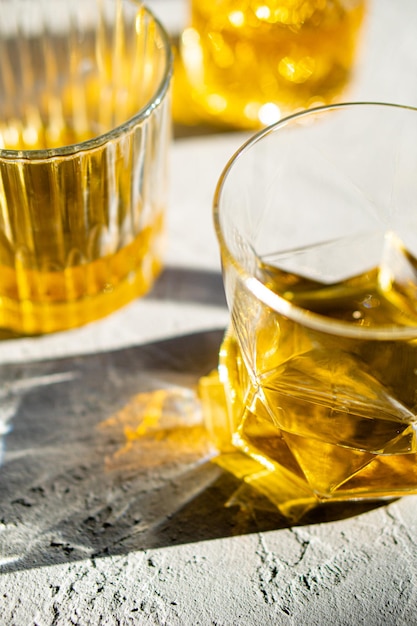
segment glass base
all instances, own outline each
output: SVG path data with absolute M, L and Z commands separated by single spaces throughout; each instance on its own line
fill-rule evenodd
M 13 269 L 0 266 L 0 328 L 18 335 L 33 335 L 57 332 L 81 326 L 100 319 L 114 312 L 150 290 L 162 269 L 162 259 L 165 240 L 163 216 L 158 216 L 153 226 L 146 229 L 131 243 L 112 255 L 107 255 L 85 264 L 64 268 L 59 271 L 44 272 L 23 268 Z
M 257 457 L 255 453 L 249 453 L 233 444 L 233 433 L 228 402 L 224 387 L 219 377 L 218 370 L 213 371 L 199 381 L 199 391 L 206 428 L 211 439 L 219 452 L 212 460 L 223 469 L 229 472 L 242 482 L 267 498 L 276 509 L 291 523 L 296 523 L 310 515 L 316 509 L 338 506 L 344 503 L 373 505 L 391 501 L 401 496 L 415 492 L 408 488 L 382 493 L 383 483 L 375 487 L 375 480 L 366 481 L 365 477 L 360 491 L 353 492 L 346 489 L 334 493 L 328 498 L 314 492 L 309 486 L 307 482 L 300 479 L 283 467 L 276 464 L 272 467 L 261 456 Z

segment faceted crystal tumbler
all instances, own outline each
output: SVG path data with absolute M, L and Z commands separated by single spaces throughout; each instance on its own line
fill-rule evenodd
M 170 88 L 172 65 L 171 50 L 165 30 L 139 0 L 0 0 L 0 327 L 27 334 L 57 331 L 84 324 L 108 314 L 144 292 L 150 287 L 161 265 L 165 210 L 167 198 L 167 162 L 170 137 Z
M 354 103 L 309 110 L 288 118 L 251 138 L 229 162 L 219 181 L 214 200 L 214 222 L 220 246 L 224 282 L 231 319 L 220 353 L 218 379 L 209 376 L 202 384 L 202 394 L 209 398 L 207 424 L 221 451 L 218 462 L 264 494 L 288 517 L 295 519 L 319 503 L 396 497 L 417 492 L 417 456 L 416 433 L 417 377 L 417 109 L 386 104 Z

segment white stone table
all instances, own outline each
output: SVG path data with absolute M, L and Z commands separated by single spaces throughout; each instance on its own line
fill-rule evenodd
M 349 508 L 340 514 L 291 527 L 267 506 L 247 510 L 225 504 L 240 485 L 210 461 L 213 451 L 205 437 L 194 389 L 199 376 L 216 365 L 218 345 L 229 316 L 224 303 L 217 247 L 211 223 L 211 202 L 216 181 L 224 164 L 245 137 L 239 134 L 177 139 L 172 148 L 172 175 L 166 269 L 152 293 L 106 319 L 74 331 L 36 338 L 4 339 L 0 344 L 0 626 L 126 625 L 179 626 L 412 626 L 417 623 L 417 498 L 411 497 L 378 507 Z M 417 1 L 372 0 L 365 26 L 362 56 L 348 99 L 392 101 L 417 105 Z M 158 390 L 165 390 L 168 399 L 163 433 L 149 427 L 150 436 L 139 437 L 140 416 L 158 397 Z M 151 0 L 161 19 L 171 19 L 175 0 Z

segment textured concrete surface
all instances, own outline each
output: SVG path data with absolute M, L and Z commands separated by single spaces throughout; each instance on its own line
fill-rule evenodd
M 209 204 L 216 167 L 207 169 L 209 163 L 221 163 L 241 136 L 180 141 L 174 148 L 174 185 L 170 219 L 171 241 L 168 268 L 152 294 L 95 325 L 53 336 L 4 341 L 0 344 L 1 408 L 3 453 L 0 474 L 0 623 L 4 625 L 128 624 L 161 625 L 266 625 L 273 624 L 408 625 L 417 623 L 417 499 L 412 497 L 376 508 L 356 507 L 327 511 L 306 524 L 290 528 L 266 503 L 259 501 L 252 508 L 224 505 L 238 493 L 239 483 L 210 462 L 213 452 L 205 436 L 194 388 L 199 376 L 215 365 L 218 347 L 227 318 L 218 266 L 216 243 L 210 234 Z M 143 416 L 154 403 L 162 407 L 163 420 L 139 432 Z M 184 185 L 193 166 L 197 193 Z
M 2 624 L 143 624 L 198 625 L 307 624 L 320 626 L 324 624 L 363 625 L 411 625 L 416 623 L 416 528 L 413 507 L 402 503 L 347 521 L 330 524 L 255 533 L 157 549 L 128 550 L 123 554 L 101 558 L 91 557 L 72 562 L 15 572 L 2 579 L 1 594 L 3 605 Z
M 263 501 L 254 499 L 253 507 L 241 505 L 238 482 L 209 461 L 214 452 L 206 438 L 195 393 L 197 378 L 215 365 L 219 343 L 228 315 L 224 302 L 217 249 L 211 222 L 211 201 L 216 180 L 225 162 L 243 140 L 243 134 L 176 141 L 172 153 L 172 189 L 169 213 L 169 244 L 166 270 L 152 293 L 105 320 L 77 330 L 52 336 L 24 339 L 4 339 L 0 344 L 0 626 L 60 625 L 255 626 L 283 625 L 300 626 L 411 626 L 417 623 L 417 497 L 410 497 L 376 507 L 352 506 L 321 512 L 304 524 L 291 527 Z M 411 0 L 400 4 L 385 0 L 374 0 L 367 32 L 365 60 L 352 87 L 354 99 L 395 100 L 417 105 L 416 52 L 417 4 Z M 152 421 L 152 407 L 163 412 L 161 422 Z

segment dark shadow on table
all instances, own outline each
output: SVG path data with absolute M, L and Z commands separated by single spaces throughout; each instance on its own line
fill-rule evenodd
M 11 571 L 70 561 L 263 531 L 288 527 L 288 522 L 258 495 L 253 492 L 252 507 L 225 506 L 239 486 L 239 481 L 210 461 L 214 451 L 207 439 L 195 390 L 199 377 L 215 367 L 223 330 L 213 330 L 106 353 L 24 364 L 0 365 L 2 385 L 1 409 L 10 413 L 10 432 L 3 437 L 4 446 L 0 476 L 1 571 Z M 320 514 L 310 522 L 339 518 L 342 512 L 327 510 L 324 517 Z M 357 514 L 368 507 L 361 506 L 342 510 L 343 517 Z
M 180 267 L 170 265 L 164 269 L 154 286 L 152 290 L 146 297 L 150 299 L 166 299 L 178 302 L 191 302 L 196 304 L 219 307 L 226 307 L 226 302 L 223 285 L 223 281 L 221 273 L 212 270 Z
M 244 502 L 235 495 L 241 492 L 242 483 L 211 461 L 216 453 L 203 427 L 201 407 L 196 390 L 199 378 L 216 367 L 223 329 L 216 329 L 108 352 L 0 366 L 0 495 L 0 571 L 7 572 L 66 562 L 283 528 L 290 524 L 262 496 L 246 488 Z M 197 302 L 215 306 L 225 305 L 220 273 L 171 267 L 165 270 L 148 298 Z M 349 517 L 373 506 L 361 504 L 318 510 L 303 522 L 311 523 Z

